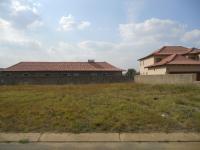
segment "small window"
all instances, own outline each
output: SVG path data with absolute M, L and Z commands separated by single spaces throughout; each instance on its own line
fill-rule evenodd
M 69 77 L 73 75 L 70 73 L 64 73 L 64 77 L 65 76 Z
M 26 77 L 30 75 L 28 73 L 24 73 L 23 76 Z
M 156 58 L 155 61 L 156 63 L 161 61 L 162 59 L 160 58 Z
M 110 73 L 106 73 L 103 75 L 108 76 L 112 76 L 112 74 Z
M 47 73 L 46 75 L 45 73 L 45 76 L 49 76 L 51 75 Z
M 81 74 L 78 73 L 74 73 L 73 76 L 77 77 Z
M 91 73 L 91 76 L 97 76 L 97 73 Z
M 69 77 L 73 75 L 71 73 L 67 73 L 68 78 Z
M 11 75 L 8 73 L 7 72 L 6 77 L 9 77 Z
M 194 56 L 189 56 L 189 59 L 198 60 L 198 57 Z

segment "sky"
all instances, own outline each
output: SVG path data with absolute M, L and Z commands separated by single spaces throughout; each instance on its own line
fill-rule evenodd
M 200 1 L 198 0 L 0 0 L 0 67 L 7 67 L 22 61 L 86 61 L 89 59 L 95 59 L 95 61 L 106 61 L 116 66 L 124 69 L 133 68 L 138 69 L 138 59 L 165 45 L 180 45 L 188 47 L 195 47 L 200 48 Z

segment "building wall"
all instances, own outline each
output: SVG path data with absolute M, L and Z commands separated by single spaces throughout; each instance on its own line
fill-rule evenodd
M 193 83 L 196 81 L 197 81 L 197 74 L 168 74 L 164 75 L 136 75 L 134 79 L 136 83 L 154 84 L 175 84 L 180 83 L 184 84 Z
M 168 72 L 171 73 L 177 73 L 175 72 L 182 73 L 195 73 L 200 72 L 200 65 L 174 65 L 172 66 L 168 65 L 167 68 Z
M 149 69 L 144 67 L 146 67 L 154 64 L 158 58 L 162 60 L 162 59 L 166 57 L 167 56 L 154 56 L 150 57 L 146 59 L 140 61 L 140 74 L 143 75 L 153 75 L 162 74 L 166 74 L 166 68 L 164 67 L 158 67 L 154 69 Z
M 122 76 L 122 72 L 2 72 L 1 75 L 0 80 L 0 84 L 57 84 L 80 83 L 92 83 L 111 82 L 119 82 L 131 80 Z
M 167 73 L 167 69 L 164 65 L 164 67 L 160 67 L 150 68 L 148 70 L 148 75 L 163 75 Z
M 171 72 L 186 73 L 193 73 L 200 72 L 200 64 L 199 66 L 191 65 L 176 65 L 164 67 L 144 68 L 147 66 L 151 65 L 155 63 L 157 59 L 158 58 L 162 59 L 166 57 L 167 56 L 153 56 L 151 57 L 150 57 L 141 61 L 140 62 L 140 75 L 161 75 L 166 74 Z
M 139 70 L 140 68 L 140 74 L 143 75 L 148 75 L 148 68 L 145 68 L 146 66 L 153 65 L 155 61 L 153 56 L 151 57 L 150 57 L 140 61 L 139 64 L 140 62 L 139 66 L 140 64 Z
M 80 72 L 76 71 L 70 72 L 56 72 L 52 71 L 46 72 L 48 71 L 42 72 L 33 72 L 35 71 L 29 72 L 21 72 L 23 71 L 17 72 L 7 72 L 3 71 L 2 74 L 3 77 L 10 77 L 8 76 L 15 77 L 71 77 L 75 76 L 73 77 L 88 76 L 121 76 L 122 74 L 122 72 L 121 71 L 117 72 L 106 71 L 104 72 L 96 72 L 92 71 L 88 72 Z

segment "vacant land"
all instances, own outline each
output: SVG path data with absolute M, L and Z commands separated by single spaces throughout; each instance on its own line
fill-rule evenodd
M 21 86 L 0 86 L 0 132 L 74 132 L 160 132 L 189 131 L 200 132 L 200 86 L 192 85 L 149 85 L 129 83 L 120 83 L 118 84 L 92 84 L 88 85 L 40 86 L 29 85 Z

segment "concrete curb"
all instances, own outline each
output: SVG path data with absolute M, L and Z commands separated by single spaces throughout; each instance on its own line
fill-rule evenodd
M 78 134 L 66 133 L 0 133 L 0 142 L 17 142 L 25 140 L 29 142 L 200 142 L 200 133 L 82 133 Z
M 43 133 L 40 139 L 41 142 L 49 142 L 53 141 L 60 142 L 95 142 L 102 142 L 100 141 L 109 142 L 119 142 L 119 133 L 84 133 L 78 134 L 64 133 L 60 134 L 52 133 L 45 133 L 44 135 Z
M 176 142 L 200 142 L 200 134 L 198 133 L 166 133 L 134 133 L 135 134 L 129 133 L 123 133 L 119 135 L 121 136 L 120 137 L 121 141 L 127 141 L 144 142 Z
M 33 142 L 37 142 L 41 134 L 39 133 L 0 133 L 0 142 L 18 142 L 22 140 L 27 140 Z

